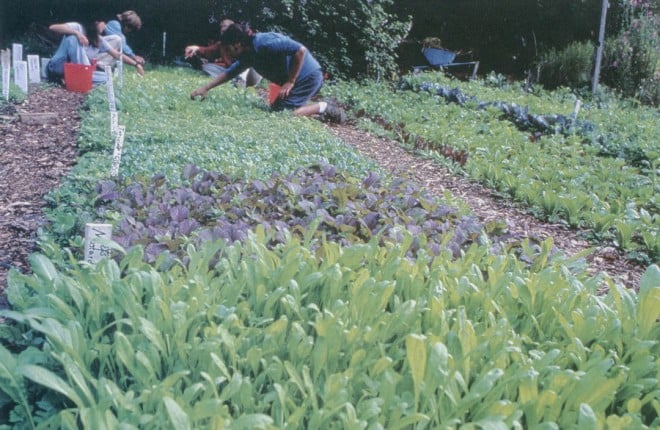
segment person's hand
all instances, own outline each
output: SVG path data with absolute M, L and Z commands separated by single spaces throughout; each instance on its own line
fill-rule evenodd
M 285 82 L 280 88 L 280 90 L 278 96 L 279 99 L 283 99 L 288 97 L 294 85 L 293 83 L 289 82 Z
M 203 87 L 195 90 L 190 94 L 190 98 L 194 101 L 196 97 L 200 97 L 201 100 L 204 100 L 206 98 L 207 92 Z
M 82 46 L 88 46 L 89 44 L 89 42 L 86 36 L 82 33 L 77 33 L 76 36 L 79 42 Z
M 142 56 L 136 55 L 133 57 L 136 62 L 140 65 L 144 65 L 146 63 L 145 59 Z
M 184 50 L 184 58 L 190 58 L 194 56 L 198 53 L 199 49 L 199 46 L 195 45 L 189 45 L 191 46 L 187 46 Z

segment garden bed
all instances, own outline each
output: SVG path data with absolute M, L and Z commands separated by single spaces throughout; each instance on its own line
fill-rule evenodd
M 54 188 L 75 162 L 77 157 L 76 144 L 80 118 L 77 111 L 84 96 L 59 88 L 49 87 L 32 93 L 25 102 L 15 106 L 5 105 L 0 120 L 0 130 L 3 136 L 2 149 L 2 169 L 0 177 L 0 241 L 4 245 L 0 251 L 0 291 L 4 291 L 8 269 L 13 266 L 24 272 L 28 268 L 27 257 L 34 249 L 37 229 L 44 220 L 42 213 L 44 195 Z M 400 175 L 410 177 L 440 197 L 446 190 L 455 196 L 463 199 L 477 217 L 484 222 L 501 220 L 513 238 L 528 238 L 537 241 L 552 237 L 557 248 L 569 255 L 573 255 L 593 245 L 580 238 L 579 233 L 568 229 L 563 225 L 544 223 L 526 214 L 523 210 L 496 196 L 487 189 L 452 175 L 432 162 L 409 154 L 394 141 L 378 138 L 349 126 L 331 126 L 331 131 L 347 143 L 357 147 L 362 153 L 378 162 L 383 167 Z M 626 260 L 620 252 L 608 246 L 597 247 L 589 258 L 590 269 L 594 272 L 602 271 L 628 287 L 637 288 L 643 269 Z M 19 112 L 24 114 L 50 112 L 57 112 L 59 121 L 31 124 L 20 120 Z M 4 296 L 0 293 L 0 308 L 6 306 Z

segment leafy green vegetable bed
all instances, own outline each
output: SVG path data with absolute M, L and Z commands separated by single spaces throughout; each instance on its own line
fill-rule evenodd
M 482 82 L 461 83 L 433 73 L 404 79 L 401 88 L 424 89 L 418 92 L 396 89 L 386 83 L 360 86 L 348 83 L 332 87 L 334 94 L 365 116 L 362 126 L 398 139 L 409 145 L 419 147 L 442 162 L 442 153 L 467 154 L 444 162 L 459 161 L 465 174 L 527 205 L 540 216 L 565 222 L 571 226 L 589 229 L 596 240 L 609 240 L 643 263 L 657 262 L 660 255 L 660 215 L 657 198 L 660 188 L 658 181 L 660 154 L 657 144 L 660 132 L 657 110 L 632 106 L 619 101 L 584 104 L 573 127 L 568 120 L 560 133 L 552 133 L 553 128 L 534 128 L 527 117 L 538 116 L 572 118 L 577 98 L 566 92 L 529 94 L 516 87 L 493 88 Z M 367 119 L 379 118 L 378 125 Z
M 330 136 L 316 121 L 269 113 L 254 92 L 222 87 L 203 103 L 191 102 L 186 95 L 204 78 L 187 71 L 160 69 L 142 79 L 127 77 L 119 99 L 120 121 L 128 130 L 119 178 L 108 180 L 112 147 L 105 93 L 99 89 L 88 98 L 81 138 L 82 158 L 63 186 L 51 195 L 53 228 L 42 236 L 41 252 L 32 256 L 33 275 L 10 272 L 7 294 L 12 307 L 0 329 L 0 426 L 10 428 L 227 428 L 231 429 L 318 428 L 374 429 L 417 428 L 655 428 L 659 426 L 660 268 L 650 265 L 636 294 L 601 276 L 589 277 L 580 261 L 551 254 L 552 242 L 509 251 L 498 249 L 461 214 L 425 196 L 411 184 L 376 175 L 372 164 Z M 115 226 L 117 256 L 91 265 L 81 261 L 81 231 L 85 221 L 110 222 Z M 419 116 L 440 119 L 426 95 L 409 93 L 403 100 L 419 102 Z M 369 104 L 361 87 L 354 86 L 352 102 Z M 497 121 L 484 115 L 484 134 Z M 609 287 L 606 295 L 595 294 L 604 283 Z M 435 129 L 421 122 L 410 127 Z M 472 145 L 469 134 L 463 134 L 465 145 Z

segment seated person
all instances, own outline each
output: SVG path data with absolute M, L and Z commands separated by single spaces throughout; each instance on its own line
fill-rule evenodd
M 143 65 L 145 64 L 145 59 L 141 56 L 137 55 L 127 43 L 125 34 L 140 30 L 142 26 L 141 18 L 133 10 L 129 10 L 116 15 L 117 19 L 106 22 L 102 21 L 98 21 L 100 34 L 104 36 L 118 36 L 121 40 L 121 51 L 123 55 L 123 62 L 129 65 L 137 64 L 136 67 L 139 75 L 144 75 Z
M 55 82 L 61 82 L 64 76 L 64 66 L 66 62 L 89 65 L 95 61 L 98 69 L 93 73 L 93 84 L 105 83 L 107 79 L 104 69 L 106 65 L 112 66 L 120 57 L 119 47 L 122 41 L 116 36 L 101 37 L 99 30 L 100 26 L 97 21 L 84 26 L 76 22 L 53 24 L 48 28 L 55 33 L 63 35 L 62 41 L 46 67 L 46 72 L 49 80 Z

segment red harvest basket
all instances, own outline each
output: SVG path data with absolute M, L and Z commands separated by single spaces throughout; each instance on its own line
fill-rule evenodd
M 89 65 L 70 63 L 64 63 L 64 77 L 66 88 L 69 91 L 82 93 L 86 93 L 92 89 L 92 83 L 93 73 L 95 70 L 95 64 Z
M 277 99 L 279 95 L 280 88 L 281 87 L 276 84 L 272 83 L 269 83 L 269 104 L 272 105 Z

